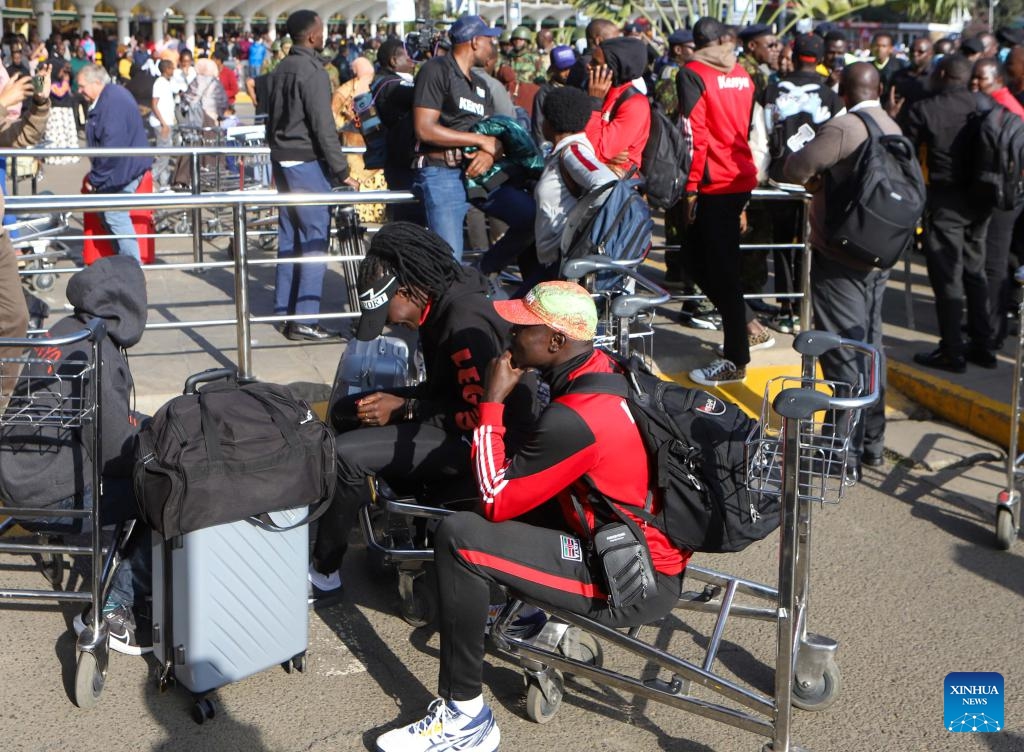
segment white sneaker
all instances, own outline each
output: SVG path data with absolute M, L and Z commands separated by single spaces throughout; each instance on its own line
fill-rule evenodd
M 311 563 L 308 570 L 308 578 L 307 601 L 309 605 L 324 607 L 332 605 L 341 599 L 344 593 L 343 585 L 340 575 L 340 571 L 336 570 L 328 574 L 319 573 Z
M 689 378 L 696 383 L 707 386 L 714 386 L 725 383 L 735 383 L 742 382 L 745 378 L 745 368 L 737 368 L 732 361 L 722 358 L 714 361 L 707 366 L 689 371 Z
M 493 752 L 499 748 L 500 732 L 489 707 L 485 705 L 475 717 L 470 717 L 439 698 L 430 704 L 426 717 L 406 727 L 390 731 L 377 738 L 376 749 L 380 752 Z

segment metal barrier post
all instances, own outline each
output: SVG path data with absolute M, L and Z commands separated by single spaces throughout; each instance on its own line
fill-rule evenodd
M 11 167 L 10 171 L 11 195 L 18 195 L 18 186 L 17 163 L 17 157 L 13 157 L 9 159 Z
M 238 353 L 238 370 L 240 379 L 253 379 L 250 321 L 250 310 L 248 286 L 247 239 L 246 205 L 237 204 L 232 207 L 234 236 L 235 286 L 236 326 Z
M 202 234 L 201 230 L 202 226 L 202 209 L 198 207 L 192 210 L 191 214 L 191 218 L 193 229 L 193 257 L 195 263 L 202 263 L 203 259 Z M 191 154 L 192 176 L 192 192 L 195 197 L 201 195 L 200 175 L 199 171 L 200 167 L 200 157 L 197 151 Z
M 811 197 L 805 196 L 803 200 L 803 236 L 804 242 L 801 274 L 802 296 L 800 300 L 800 322 L 802 331 L 808 331 L 812 328 L 811 281 L 812 248 L 811 243 Z

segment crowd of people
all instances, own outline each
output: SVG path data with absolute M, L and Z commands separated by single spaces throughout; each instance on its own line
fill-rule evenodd
M 689 551 L 678 548 L 655 526 L 642 525 L 655 572 L 649 597 L 626 609 L 609 608 L 601 573 L 583 552 L 612 499 L 638 524 L 641 511 L 658 512 L 641 435 L 618 395 L 573 392 L 580 375 L 620 371 L 611 357 L 594 349 L 598 312 L 585 289 L 558 279 L 570 213 L 580 200 L 597 189 L 654 170 L 645 154 L 656 108 L 684 135 L 686 168 L 679 198 L 665 210 L 667 285 L 707 300 L 685 302 L 678 314 L 687 325 L 722 330 L 721 357 L 691 372 L 692 381 L 707 386 L 743 382 L 752 352 L 774 346 L 774 333 L 798 330 L 794 294 L 811 295 L 815 326 L 882 348 L 882 301 L 889 270 L 855 259 L 828 231 L 838 187 L 853 178 L 858 155 L 875 136 L 905 136 L 922 155 L 929 180 L 919 240 L 935 295 L 940 337 L 936 350 L 914 356 L 922 366 L 963 373 L 969 364 L 994 369 L 1003 338 L 1021 209 L 981 206 L 970 194 L 974 127 L 994 107 L 1024 119 L 1024 31 L 935 40 L 920 38 L 898 51 L 891 34 L 877 33 L 863 55 L 840 30 L 824 26 L 782 40 L 765 24 L 734 29 L 711 17 L 664 35 L 642 17 L 623 27 L 599 18 L 561 45 L 548 30 L 496 30 L 478 16 L 462 16 L 443 33 L 420 31 L 406 39 L 330 40 L 318 13 L 302 9 L 291 14 L 281 43 L 250 35 L 204 40 L 191 52 L 172 38 L 117 50 L 99 66 L 88 38 L 11 46 L 13 82 L 0 86 L 0 105 L 26 108 L 19 127 L 0 134 L 16 144 L 30 137 L 54 102 L 55 59 L 67 57 L 74 87 L 86 102 L 85 124 L 88 144 L 134 146 L 147 140 L 139 107 L 148 108 L 149 138 L 165 146 L 186 115 L 199 124 L 222 124 L 242 83 L 265 121 L 275 186 L 284 193 L 366 188 L 370 180 L 417 195 L 418 204 L 392 205 L 358 270 L 359 340 L 375 339 L 387 324 L 418 330 L 426 359 L 426 379 L 416 390 L 366 393 L 344 401 L 330 417 L 338 434 L 339 490 L 316 535 L 309 576 L 315 597 L 326 601 L 342 594 L 341 562 L 368 476 L 425 484 L 474 475 L 483 511 L 447 517 L 434 537 L 440 607 L 440 696 L 423 720 L 377 739 L 383 752 L 497 748 L 501 735 L 483 698 L 481 671 L 490 584 L 498 583 L 532 600 L 576 610 L 615 626 L 656 620 L 676 604 Z M 274 307 L 288 339 L 319 342 L 340 338 L 318 323 L 325 264 L 287 262 L 327 254 L 332 227 L 327 206 L 281 207 Z M 848 472 L 884 463 L 884 397 L 858 425 Z M 85 190 L 134 192 L 150 161 L 94 159 Z M 800 256 L 789 250 L 741 254 L 742 240 L 788 246 L 802 238 L 804 190 L 810 190 L 811 290 L 801 290 Z M 137 652 L 145 649 L 125 588 L 104 612 Z M 864 364 L 831 354 L 821 359 L 826 378 L 855 384 Z M 522 286 L 508 301 L 492 301 L 493 276 L 514 263 L 522 274 Z M 751 191 L 767 184 L 801 193 L 768 209 L 751 202 Z M 367 152 L 357 166 L 345 158 L 338 126 L 361 138 Z M 21 74 L 27 52 L 29 75 L 43 71 L 45 89 L 33 91 Z M 777 307 L 744 298 L 749 293 L 779 296 Z M 125 235 L 124 217 L 107 216 L 108 229 Z M 157 183 L 168 184 L 167 165 L 157 161 Z M 774 269 L 774 289 L 767 291 L 769 257 Z M 537 400 L 537 374 L 549 399 Z M 127 242 L 118 252 L 138 257 Z

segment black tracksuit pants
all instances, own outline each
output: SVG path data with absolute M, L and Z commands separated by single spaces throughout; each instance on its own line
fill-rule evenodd
M 313 563 L 318 572 L 329 573 L 340 568 L 351 530 L 356 521 L 359 508 L 367 501 L 367 477 L 378 476 L 400 489 L 427 480 L 455 479 L 471 473 L 470 446 L 461 434 L 450 433 L 436 426 L 411 422 L 378 427 L 361 428 L 339 434 L 336 440 L 336 453 L 338 461 L 338 484 L 331 507 L 319 521 L 313 552 Z
M 724 343 L 724 356 L 739 368 L 744 368 L 750 361 L 746 324 L 756 317 L 744 300 L 741 278 L 740 237 L 739 218 L 750 197 L 749 193 L 718 195 L 700 194 L 697 199 L 697 214 L 689 235 L 685 255 L 687 270 L 722 315 Z
M 435 561 L 439 593 L 440 649 L 439 693 L 442 698 L 458 701 L 473 699 L 481 694 L 485 639 L 484 634 L 489 602 L 490 583 L 503 584 L 523 599 L 541 606 L 548 605 L 581 614 L 614 627 L 648 623 L 661 618 L 674 608 L 681 592 L 682 576 L 658 575 L 658 592 L 640 604 L 613 611 L 609 606 L 598 577 L 588 566 L 579 538 L 572 534 L 513 521 L 493 523 L 474 513 L 460 512 L 445 519 L 438 528 L 435 538 Z

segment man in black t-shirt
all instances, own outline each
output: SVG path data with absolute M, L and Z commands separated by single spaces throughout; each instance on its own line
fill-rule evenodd
M 463 177 L 477 177 L 486 173 L 502 153 L 501 143 L 497 138 L 471 132 L 474 125 L 495 112 L 487 85 L 470 69 L 485 66 L 496 53 L 495 39 L 501 32 L 490 27 L 478 16 L 461 16 L 448 32 L 453 45 L 450 54 L 428 60 L 417 75 L 414 95 L 413 120 L 417 144 L 413 190 L 421 199 L 429 227 L 449 243 L 456 259 L 461 261 L 463 246 L 463 225 L 468 205 Z M 481 210 L 504 221 L 510 229 L 488 254 L 483 265 L 486 272 L 497 271 L 531 242 L 535 205 L 530 194 L 506 183 L 491 191 L 479 205 Z

